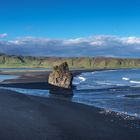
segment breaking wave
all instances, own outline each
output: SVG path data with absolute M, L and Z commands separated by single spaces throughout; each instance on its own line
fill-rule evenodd
M 140 81 L 135 81 L 131 80 L 130 83 L 140 84 Z
M 126 81 L 130 80 L 130 78 L 124 77 L 123 76 L 122 80 L 126 80 Z

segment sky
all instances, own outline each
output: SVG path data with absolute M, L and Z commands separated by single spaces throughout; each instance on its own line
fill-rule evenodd
M 0 52 L 5 53 L 19 55 L 52 56 L 66 56 L 65 52 L 69 52 L 68 56 L 101 56 L 124 57 L 140 57 L 140 0 L 0 0 Z M 34 49 L 35 53 L 32 53 Z

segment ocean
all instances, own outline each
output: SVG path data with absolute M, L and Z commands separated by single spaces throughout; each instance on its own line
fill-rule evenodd
M 108 110 L 118 112 L 137 117 L 140 117 L 140 69 L 121 69 L 119 70 L 113 70 L 99 71 L 83 73 L 82 74 L 75 77 L 73 83 L 76 87 L 75 93 L 73 99 L 73 101 L 86 104 L 89 105 L 94 106 Z
M 100 71 L 86 72 L 81 74 L 74 77 L 73 83 L 76 87 L 73 92 L 74 92 L 74 95 L 71 100 L 74 102 L 80 103 L 100 108 L 111 111 L 118 112 L 123 114 L 132 116 L 140 118 L 140 69 L 120 69 L 118 70 L 108 70 Z M 0 88 L 12 90 L 17 92 L 20 93 L 31 95 L 46 97 L 50 97 L 49 90 L 31 89 L 14 88 L 8 87 L 0 87 Z M 15 77 L 10 77 L 13 78 L 17 78 Z

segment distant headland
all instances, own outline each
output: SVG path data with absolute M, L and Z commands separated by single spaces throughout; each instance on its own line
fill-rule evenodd
M 63 62 L 67 62 L 70 68 L 77 69 L 98 69 L 123 68 L 140 68 L 140 57 L 139 59 L 129 58 L 120 58 L 102 57 L 39 57 L 25 56 L 21 56 L 2 54 L 1 52 L 0 57 L 0 68 L 27 68 L 25 67 L 32 68 L 51 68 L 55 65 L 58 65 L 62 63 Z

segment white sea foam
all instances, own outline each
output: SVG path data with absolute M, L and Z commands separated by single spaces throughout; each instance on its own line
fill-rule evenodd
M 140 84 L 140 81 L 136 81 L 130 80 L 132 81 L 128 81 L 131 83 Z
M 123 84 L 115 84 L 118 86 L 126 86 Z
M 131 78 L 123 77 L 122 80 L 124 80 L 129 81 L 130 79 Z
M 85 78 L 81 76 L 77 77 L 82 81 L 86 81 L 86 78 Z

